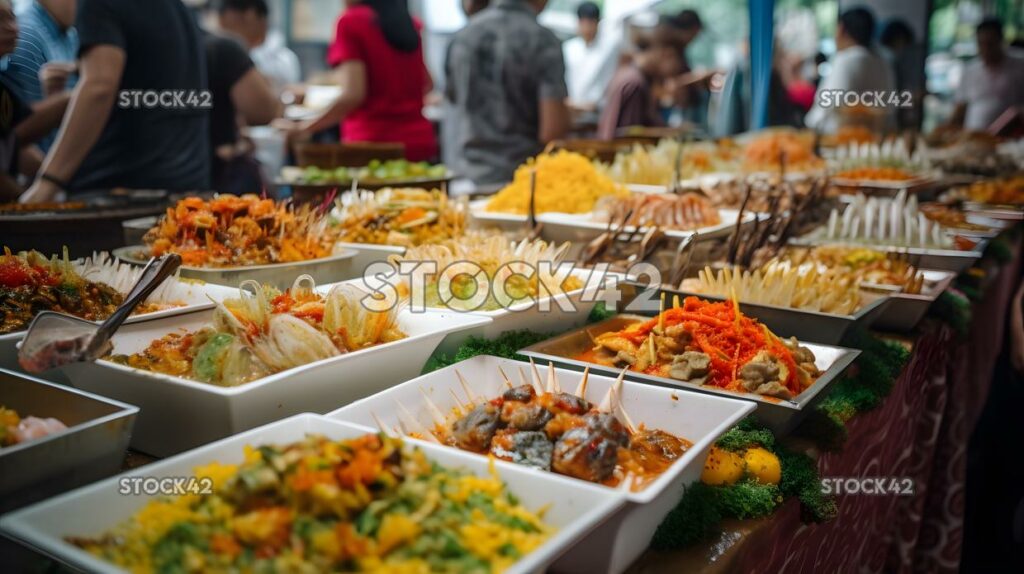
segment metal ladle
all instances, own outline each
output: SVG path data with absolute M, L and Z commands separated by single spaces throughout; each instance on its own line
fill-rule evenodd
M 123 302 L 105 322 L 98 324 L 76 317 L 52 311 L 43 311 L 33 319 L 20 345 L 18 359 L 22 368 L 31 373 L 40 373 L 69 363 L 93 361 L 113 349 L 109 340 L 137 306 L 147 298 L 159 285 L 176 271 L 181 264 L 181 258 L 176 253 L 151 259 L 140 275 L 138 280 Z

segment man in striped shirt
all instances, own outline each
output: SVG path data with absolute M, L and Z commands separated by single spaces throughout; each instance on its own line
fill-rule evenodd
M 17 16 L 20 30 L 16 50 L 11 54 L 4 76 L 25 104 L 31 105 L 63 90 L 72 88 L 76 79 L 73 74 L 78 47 L 78 36 L 73 26 L 77 10 L 77 0 L 34 0 L 19 11 Z M 47 150 L 55 134 L 51 134 L 38 143 L 43 150 Z

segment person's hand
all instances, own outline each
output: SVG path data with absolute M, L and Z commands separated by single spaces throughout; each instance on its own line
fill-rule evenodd
M 19 197 L 18 202 L 24 204 L 41 203 L 55 201 L 59 201 L 64 194 L 60 188 L 52 182 L 42 179 L 38 179 Z
M 288 149 L 292 150 L 296 144 L 310 140 L 313 134 L 308 129 L 310 121 L 296 121 L 283 118 L 277 118 L 270 125 L 284 133 Z
M 61 92 L 65 90 L 69 77 L 77 71 L 77 67 L 75 63 L 71 62 L 48 62 L 41 67 L 39 73 L 39 78 L 43 89 L 44 97 L 48 97 Z

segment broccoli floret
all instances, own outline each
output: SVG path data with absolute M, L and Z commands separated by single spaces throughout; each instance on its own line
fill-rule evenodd
M 823 522 L 834 518 L 838 511 L 834 497 L 822 493 L 821 481 L 814 461 L 805 454 L 783 451 L 778 453 L 782 467 L 782 475 L 779 487 L 784 496 L 797 496 L 801 503 L 802 513 L 802 520 L 809 522 Z
M 766 516 L 772 513 L 784 499 L 778 485 L 762 484 L 752 479 L 746 479 L 728 487 L 712 487 L 717 490 L 716 495 L 718 505 L 723 516 L 741 519 L 746 519 Z
M 759 445 L 769 450 L 774 450 L 775 438 L 771 431 L 762 426 L 753 419 L 748 417 L 724 434 L 716 443 L 719 448 L 736 452 L 740 452 L 752 446 Z

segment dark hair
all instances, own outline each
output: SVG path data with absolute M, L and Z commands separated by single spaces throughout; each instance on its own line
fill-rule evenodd
M 576 13 L 579 20 L 587 19 L 596 21 L 600 20 L 600 9 L 596 3 L 589 1 L 584 1 L 578 5 Z
M 420 47 L 420 37 L 414 26 L 412 18 L 409 12 L 406 0 L 362 0 L 362 4 L 369 6 L 377 15 L 379 25 L 388 44 L 395 49 L 402 52 L 412 52 Z
M 915 35 L 912 29 L 906 21 L 901 19 L 896 19 L 888 22 L 882 29 L 879 40 L 882 45 L 888 46 L 892 45 L 895 41 L 901 38 L 905 40 L 909 45 L 915 43 Z
M 689 9 L 684 9 L 675 16 L 670 19 L 671 23 L 678 29 L 683 30 L 698 30 L 703 28 L 703 24 L 699 15 L 695 10 Z
M 219 0 L 218 7 L 218 11 L 222 13 L 228 11 L 246 12 L 251 10 L 256 12 L 259 16 L 264 17 L 268 16 L 269 12 L 268 6 L 265 0 Z
M 976 30 L 976 34 L 979 34 L 983 32 L 991 32 L 996 34 L 998 38 L 1002 39 L 1004 36 L 1004 25 L 1001 19 L 994 17 L 987 17 L 978 24 Z
M 839 17 L 839 21 L 847 35 L 851 37 L 856 44 L 863 46 L 869 46 L 873 37 L 875 28 L 875 18 L 868 9 L 859 7 L 850 9 L 842 13 Z

